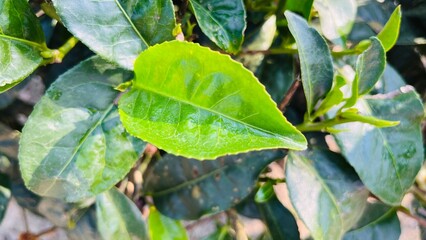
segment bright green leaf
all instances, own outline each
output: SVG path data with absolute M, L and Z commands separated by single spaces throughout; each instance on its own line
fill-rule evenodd
M 345 43 L 348 35 L 351 31 L 354 22 L 356 17 L 357 5 L 356 0 L 315 0 L 314 3 L 314 7 L 318 12 L 321 25 L 321 29 L 324 36 L 328 39 L 334 43 L 345 47 Z
M 201 29 L 207 36 L 221 48 L 231 53 L 237 53 L 239 50 L 243 41 L 243 34 L 246 27 L 246 21 L 245 19 L 246 15 L 244 5 L 242 0 L 189 0 L 190 3 L 193 9 L 194 14 Z
M 96 213 L 98 230 L 104 240 L 110 240 L 118 239 L 122 240 L 144 240 L 148 239 L 148 236 L 144 221 L 142 218 L 142 213 L 133 202 L 115 188 L 110 189 L 110 190 L 98 195 L 96 198 Z
M 150 213 L 148 218 L 149 234 L 151 240 L 185 240 L 189 239 L 187 235 L 186 230 L 182 225 L 180 221 L 169 218 L 163 215 L 158 211 L 157 211 L 155 207 L 150 207 Z
M 332 86 L 333 80 L 333 67 L 330 52 L 325 41 L 317 31 L 313 28 L 308 26 L 306 20 L 291 12 L 287 11 L 286 10 L 285 15 L 288 21 L 290 31 L 295 39 L 298 48 L 301 67 L 302 82 L 307 102 L 308 116 L 309 116 L 319 99 L 323 97 L 328 93 Z
M 353 228 L 344 235 L 343 240 L 372 240 L 381 239 L 394 240 L 398 240 L 401 234 L 401 226 L 395 209 L 385 205 L 381 203 L 368 204 L 361 219 L 357 222 Z
M 286 172 L 287 186 L 289 190 L 290 199 L 298 214 L 310 231 L 314 239 L 340 240 L 345 231 L 350 229 L 355 222 L 361 217 L 369 193 L 363 185 L 356 174 L 340 155 L 329 151 L 321 150 L 316 150 L 307 152 L 289 152 L 288 159 L 286 166 Z
M 241 64 L 234 61 L 228 56 L 217 53 L 193 43 L 173 41 L 154 46 L 142 53 L 138 58 L 135 65 L 136 78 L 133 83 L 132 89 L 121 97 L 119 104 L 121 120 L 129 133 L 153 144 L 170 153 L 198 159 L 211 159 L 227 154 L 232 154 L 254 150 L 277 148 L 304 149 L 306 145 L 305 137 L 285 119 L 263 87 L 251 72 L 243 68 Z M 163 56 L 167 52 L 167 59 Z
M 22 175 L 27 187 L 39 195 L 60 198 L 69 201 L 77 201 L 87 197 L 95 195 L 109 189 L 126 175 L 137 159 L 145 144 L 127 134 L 119 119 L 117 108 L 114 104 L 114 100 L 120 93 L 113 88 L 133 75 L 130 72 L 120 69 L 96 56 L 81 63 L 61 76 L 49 89 L 35 107 L 23 130 L 20 143 L 19 158 Z
M 398 6 L 394 11 L 386 24 L 381 31 L 377 36 L 377 38 L 381 41 L 386 52 L 388 51 L 394 46 L 398 39 L 401 22 L 401 6 Z
M 288 0 L 286 1 L 285 2 L 285 9 L 290 11 L 292 12 L 299 13 L 307 20 L 311 19 L 310 18 L 311 11 L 314 0 Z
M 135 59 L 140 53 L 151 45 L 174 39 L 173 30 L 176 24 L 175 20 L 173 4 L 171 0 L 150 0 L 146 1 L 130 0 L 117 0 L 99 1 L 77 0 L 53 0 L 54 5 L 63 23 L 68 29 L 72 33 L 91 49 L 104 58 L 117 63 L 127 69 L 133 69 Z
M 318 108 L 315 112 L 315 114 L 314 118 L 321 116 L 331 109 L 334 106 L 341 103 L 343 101 L 344 97 L 343 93 L 341 89 L 345 84 L 346 86 L 346 80 L 340 75 L 336 75 L 333 85 L 332 89 L 328 92 L 326 96 Z
M 269 200 L 265 202 L 257 204 L 263 220 L 264 220 L 269 231 L 273 239 L 292 240 L 297 240 L 301 239 L 299 233 L 297 224 L 295 219 L 291 212 L 286 208 L 285 208 L 275 195 L 274 193 Z
M 47 49 L 45 44 L 44 35 L 37 17 L 33 14 L 27 1 L 25 0 L 0 0 L 0 83 L 0 93 L 6 91 L 19 83 L 36 69 L 43 61 L 40 51 Z
M 262 203 L 266 202 L 276 195 L 275 194 L 272 181 L 268 181 L 262 185 L 258 190 L 256 193 L 255 197 L 255 201 L 258 203 Z
M 356 122 L 338 125 L 336 128 L 346 130 L 334 135 L 337 141 L 343 154 L 354 168 L 369 190 L 387 204 L 398 205 L 408 188 L 413 184 L 415 177 L 423 162 L 423 148 L 420 124 L 423 118 L 423 106 L 419 97 L 412 88 L 407 86 L 395 92 L 390 93 L 386 95 L 379 95 L 375 98 L 360 99 L 355 106 L 362 115 L 375 117 L 381 119 L 386 119 L 392 121 L 401 121 L 398 126 L 390 128 L 377 128 L 369 124 Z
M 152 195 L 156 206 L 162 213 L 173 218 L 184 219 L 199 219 L 203 214 L 216 213 L 228 209 L 241 201 L 250 194 L 255 186 L 256 181 L 260 173 L 269 163 L 285 156 L 282 151 L 268 151 L 252 152 L 248 153 L 223 157 L 213 161 L 199 161 L 192 159 L 187 159 L 171 155 L 167 155 L 160 160 L 146 176 L 143 188 L 147 195 Z

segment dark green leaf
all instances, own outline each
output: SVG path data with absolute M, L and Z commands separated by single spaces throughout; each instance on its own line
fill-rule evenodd
M 119 104 L 121 119 L 127 131 L 133 135 L 145 140 L 170 153 L 198 159 L 211 159 L 227 154 L 232 154 L 254 150 L 277 148 L 304 149 L 306 145 L 306 138 L 285 119 L 263 87 L 251 73 L 229 57 L 192 43 L 173 41 L 152 47 L 140 55 L 137 60 L 135 66 L 136 77 L 132 89 L 121 97 Z M 168 53 L 165 59 L 164 52 Z
M 344 235 L 344 240 L 372 240 L 381 239 L 394 240 L 398 240 L 401 234 L 401 228 L 399 220 L 395 209 L 380 203 L 375 203 L 373 204 L 369 204 L 365 210 L 363 215 L 360 219 L 351 230 Z
M 181 219 L 196 219 L 205 214 L 214 213 L 225 210 L 238 203 L 251 193 L 253 189 L 258 176 L 262 170 L 271 162 L 285 155 L 280 151 L 261 151 L 223 157 L 213 161 L 201 161 L 168 155 L 162 158 L 147 175 L 147 178 L 144 183 L 144 189 L 146 193 L 153 196 L 156 207 L 164 214 L 171 217 Z
M 322 33 L 325 37 L 334 43 L 345 47 L 345 43 L 348 35 L 351 31 L 354 22 L 356 17 L 357 5 L 356 0 L 315 0 L 314 3 L 314 7 L 318 12 L 320 20 Z
M 169 218 L 163 215 L 153 207 L 150 207 L 150 213 L 148 218 L 149 234 L 151 240 L 187 240 L 188 238 L 186 230 L 182 225 L 180 221 Z
M 377 128 L 371 125 L 357 122 L 344 124 L 335 127 L 341 130 L 346 130 L 335 135 L 337 141 L 343 154 L 354 168 L 366 186 L 385 203 L 393 205 L 398 205 L 408 188 L 413 184 L 415 177 L 421 166 L 423 161 L 423 149 L 420 123 L 423 117 L 423 106 L 419 97 L 412 88 L 407 86 L 398 91 L 390 93 L 386 95 L 380 95 L 376 98 L 360 99 L 355 106 L 362 115 L 369 116 L 394 121 L 401 121 L 398 126 L 390 128 Z
M 244 5 L 242 0 L 189 0 L 190 3 L 193 9 L 194 14 L 201 29 L 207 36 L 221 48 L 231 53 L 235 53 L 238 52 L 243 41 L 243 34 L 246 27 L 246 21 L 245 19 L 246 15 Z
M 26 0 L 1 0 L 0 3 L 0 64 L 0 93 L 5 91 L 16 85 L 31 73 L 42 63 L 43 59 L 40 54 L 40 51 L 47 50 L 42 29 L 37 18 L 32 12 L 28 3 Z
M 286 166 L 286 177 L 291 201 L 298 214 L 310 231 L 314 239 L 341 239 L 345 231 L 350 229 L 353 225 L 361 216 L 369 193 L 363 185 L 354 171 L 339 154 L 323 150 L 315 150 L 307 152 L 289 152 L 288 159 Z
M 165 41 L 175 39 L 172 33 L 175 26 L 175 21 L 173 4 L 171 0 L 150 0 L 146 1 L 128 0 L 94 1 L 80 0 L 53 0 L 54 5 L 63 23 L 68 29 L 72 33 L 95 52 L 104 58 L 119 64 L 127 69 L 133 69 L 135 60 L 138 55 L 149 46 Z
M 307 20 L 311 19 L 310 18 L 311 11 L 313 2 L 315 1 L 311 0 L 288 0 L 286 1 L 285 2 L 285 9 L 295 13 L 299 13 L 302 16 Z
M 106 62 L 97 56 L 83 62 L 63 75 L 53 84 L 35 107 L 23 130 L 20 143 L 19 156 L 22 175 L 28 188 L 40 195 L 60 198 L 69 201 L 76 201 L 102 192 L 108 189 L 124 177 L 137 159 L 145 144 L 127 134 L 120 122 L 117 109 L 113 102 L 119 93 L 112 88 L 130 78 L 132 74 Z
M 292 56 L 288 55 L 270 55 L 265 57 L 262 63 L 257 70 L 256 74 L 263 85 L 265 85 L 266 89 L 276 103 L 280 103 L 283 98 L 285 94 L 291 86 L 294 81 L 293 60 Z
M 359 96 L 367 93 L 373 89 L 375 85 L 382 75 L 385 69 L 386 63 L 386 57 L 384 49 L 380 41 L 376 38 L 372 36 L 370 47 L 358 57 L 356 67 L 356 72 L 359 83 Z
M 300 238 L 298 227 L 296 221 L 294 217 L 290 211 L 284 207 L 275 195 L 266 202 L 258 204 L 258 207 L 269 231 L 273 239 L 288 240 L 299 240 Z
M 148 235 L 146 229 L 144 220 L 142 218 L 142 213 L 133 202 L 115 188 L 110 189 L 110 190 L 98 195 L 96 198 L 96 210 L 98 231 L 99 231 L 103 239 L 110 240 L 114 239 L 133 240 L 139 239 L 144 240 L 148 239 Z
M 386 24 L 381 31 L 377 36 L 377 38 L 381 41 L 386 52 L 390 50 L 395 44 L 397 41 L 399 34 L 400 27 L 401 21 L 401 8 L 399 5 L 394 11 Z
M 309 116 L 319 99 L 323 97 L 328 93 L 332 86 L 333 80 L 333 67 L 330 52 L 325 41 L 317 31 L 313 28 L 308 26 L 306 20 L 293 13 L 286 11 L 285 14 L 289 24 L 289 28 L 296 42 L 298 48 L 301 67 L 302 81 L 303 87 L 307 101 L 308 115 Z
M 386 57 L 384 49 L 380 41 L 375 36 L 370 39 L 371 44 L 360 56 L 359 54 L 356 64 L 356 73 L 355 78 L 352 83 L 352 94 L 345 104 L 345 108 L 351 107 L 355 104 L 360 96 L 366 94 L 372 90 L 377 82 L 379 81 L 385 69 L 386 63 Z
M 97 229 L 96 214 L 96 210 L 95 205 L 93 205 L 81 216 L 79 216 L 78 220 L 75 226 L 72 227 L 67 229 L 66 234 L 69 240 L 80 240 L 84 239 L 97 240 L 101 239 L 101 237 Z

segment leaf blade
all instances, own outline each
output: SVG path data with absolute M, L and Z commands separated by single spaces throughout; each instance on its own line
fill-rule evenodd
M 323 150 L 313 150 L 313 151 L 297 153 L 290 150 L 286 167 L 287 185 L 292 203 L 302 220 L 310 230 L 312 235 L 316 239 L 341 239 L 345 231 L 351 228 L 354 223 L 361 217 L 360 209 L 364 209 L 368 195 L 368 192 L 350 166 L 345 163 L 344 159 L 338 154 Z
M 28 3 L 24 0 L 5 0 L 0 3 L 0 28 L 0 47 L 3 51 L 0 55 L 0 93 L 6 91 L 19 83 L 36 69 L 42 63 L 43 59 L 39 51 L 47 49 L 45 44 L 44 35 L 38 20 L 32 12 Z
M 381 31 L 377 36 L 377 38 L 381 41 L 386 52 L 388 51 L 394 46 L 398 39 L 401 22 L 402 15 L 401 12 L 401 6 L 399 5 L 393 12 L 391 16 Z
M 144 188 L 147 194 L 153 196 L 155 206 L 164 214 L 170 217 L 180 219 L 196 219 L 205 214 L 214 213 L 225 210 L 238 203 L 251 193 L 255 185 L 256 180 L 261 171 L 271 162 L 284 156 L 283 152 L 277 151 L 261 151 L 223 157 L 212 161 L 199 161 L 171 155 L 167 155 L 160 160 L 147 175 L 147 179 L 144 183 Z M 228 194 L 227 198 L 220 198 L 224 194 Z
M 113 88 L 121 82 L 131 77 L 131 73 L 121 69 L 97 57 L 93 57 L 83 62 L 60 77 L 49 89 L 36 106 L 29 118 L 23 130 L 19 150 L 19 157 L 22 175 L 27 187 L 40 195 L 61 198 L 67 201 L 77 201 L 87 197 L 95 195 L 110 188 L 126 174 L 138 157 L 139 152 L 143 150 L 145 143 L 130 137 L 120 123 L 117 108 L 113 103 L 118 94 Z M 96 94 L 97 98 L 93 100 L 92 95 Z
M 180 221 L 169 218 L 163 215 L 154 207 L 150 207 L 150 214 L 148 218 L 149 230 L 150 239 L 155 240 L 171 239 L 176 240 L 187 240 L 188 238 L 186 230 L 182 225 Z
M 122 193 L 113 188 L 96 196 L 96 214 L 98 230 L 100 233 L 103 239 L 118 239 L 135 240 L 139 239 L 142 240 L 149 239 L 144 220 L 142 218 L 142 214 L 135 204 Z
M 307 113 L 309 117 L 319 99 L 323 97 L 328 93 L 332 86 L 333 78 L 333 66 L 330 51 L 325 41 L 316 30 L 308 26 L 307 21 L 295 14 L 287 10 L 285 13 L 289 26 L 290 31 L 294 38 L 295 38 L 298 49 L 301 66 L 302 82 L 307 102 Z
M 246 27 L 246 22 L 245 20 L 246 14 L 243 2 L 240 0 L 215 0 L 211 1 L 197 0 L 189 0 L 190 3 L 194 11 L 194 14 L 201 29 L 209 38 L 221 48 L 231 53 L 235 53 L 238 52 L 243 41 L 243 34 Z
M 391 128 L 376 128 L 370 125 L 363 123 L 349 123 L 336 126 L 339 129 L 344 129 L 347 131 L 334 134 L 335 138 L 341 149 L 343 154 L 354 168 L 368 189 L 386 203 L 392 205 L 398 205 L 406 191 L 412 184 L 423 160 L 423 145 L 421 144 L 420 123 L 423 116 L 423 106 L 419 98 L 412 87 L 407 86 L 386 95 L 381 95 L 381 98 L 364 99 L 360 99 L 355 107 L 364 115 L 395 121 L 401 121 L 398 126 Z M 405 163 L 409 160 L 410 164 Z
M 243 68 L 239 63 L 233 61 L 227 56 L 218 54 L 208 49 L 192 43 L 173 41 L 154 46 L 140 55 L 136 63 L 136 77 L 132 90 L 122 96 L 119 103 L 120 116 L 123 123 L 128 132 L 157 146 L 172 154 L 201 159 L 211 159 L 227 154 L 241 153 L 247 151 L 282 147 L 287 148 L 303 149 L 306 145 L 305 137 L 285 119 L 263 87 L 254 77 L 252 73 Z M 169 56 L 166 60 L 161 56 L 164 52 L 168 52 Z
M 138 55 L 150 45 L 174 39 L 172 32 L 176 24 L 173 7 L 171 0 L 150 0 L 149 2 L 116 0 L 111 1 L 59 0 L 54 0 L 53 2 L 58 14 L 66 27 L 72 33 L 90 48 L 104 58 L 117 63 L 121 66 L 127 69 L 133 69 L 134 61 Z M 84 23 L 80 19 L 85 19 Z

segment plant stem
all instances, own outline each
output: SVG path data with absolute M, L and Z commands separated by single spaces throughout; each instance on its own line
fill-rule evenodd
M 62 62 L 63 58 L 70 52 L 79 41 L 77 38 L 73 37 L 70 37 L 58 50 L 58 55 L 56 55 L 55 62 L 59 63 Z
M 351 122 L 356 122 L 356 120 L 350 119 L 345 119 L 340 117 L 336 117 L 331 119 L 319 122 L 313 122 L 315 123 L 309 122 L 305 122 L 301 124 L 295 126 L 299 131 L 308 132 L 317 131 L 321 131 L 327 128 L 332 127 L 339 124 Z
M 264 177 L 260 177 L 258 180 L 260 181 L 258 182 L 265 182 L 272 181 L 273 185 L 275 185 L 281 183 L 285 183 L 286 181 L 286 179 L 284 178 L 279 178 L 275 179 L 275 178 Z
M 231 209 L 226 212 L 232 226 L 235 231 L 235 239 L 238 240 L 248 240 L 248 238 L 245 232 L 243 224 L 241 223 L 235 210 L 233 209 Z
M 298 76 L 293 83 L 287 92 L 285 96 L 281 102 L 280 103 L 278 107 L 282 112 L 284 112 L 286 107 L 287 106 L 294 95 L 297 89 L 299 88 L 300 84 L 300 76 Z

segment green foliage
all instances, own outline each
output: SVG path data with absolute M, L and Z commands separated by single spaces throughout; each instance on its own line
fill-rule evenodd
M 101 194 L 97 195 L 96 200 L 96 210 L 98 229 L 103 239 L 116 239 L 135 240 L 139 239 L 143 240 L 148 238 L 148 233 L 145 227 L 145 223 L 137 206 L 129 199 L 115 188 L 111 188 L 111 189 Z
M 424 12 L 407 1 L 399 1 L 402 5 L 397 7 L 393 1 L 317 0 L 193 0 L 183 1 L 161 0 L 51 0 L 0 0 L 0 123 L 0 221 L 12 196 L 23 207 L 49 220 L 55 226 L 64 230 L 70 239 L 252 239 L 245 232 L 238 214 L 260 219 L 266 226 L 261 239 L 299 239 L 308 235 L 314 239 L 402 239 L 398 211 L 424 222 L 420 207 L 426 204 L 425 181 L 422 174 L 416 177 L 424 162 L 423 124 L 424 108 L 421 98 L 426 92 L 422 59 L 426 57 L 424 31 Z M 194 237 L 193 228 L 202 217 L 217 228 Z M 413 193 L 416 212 L 411 213 L 401 200 L 409 193 Z M 308 229 L 298 228 L 300 219 Z
M 0 55 L 0 93 L 5 91 L 15 86 L 42 64 L 43 58 L 39 52 L 47 50 L 45 42 L 44 35 L 39 22 L 35 15 L 31 11 L 26 0 L 0 0 L 0 46 L 1 50 Z
M 228 56 L 220 55 L 206 48 L 201 47 L 195 44 L 173 41 L 153 47 L 141 54 L 135 64 L 135 79 L 131 90 L 123 95 L 119 104 L 121 119 L 127 131 L 133 135 L 145 140 L 173 154 L 202 159 L 212 159 L 225 154 L 232 154 L 254 150 L 276 148 L 304 149 L 306 145 L 306 139 L 281 114 L 262 86 L 258 83 L 253 74 L 245 69 L 238 63 L 231 60 Z M 164 51 L 169 53 L 167 59 L 162 58 Z

